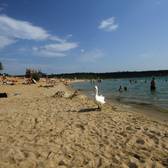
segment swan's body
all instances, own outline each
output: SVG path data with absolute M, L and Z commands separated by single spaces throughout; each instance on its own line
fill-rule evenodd
M 105 97 L 101 95 L 98 94 L 98 88 L 99 87 L 95 86 L 95 93 L 96 91 L 95 95 L 95 99 L 98 104 L 98 109 L 101 109 L 100 104 L 104 104 L 105 102 Z

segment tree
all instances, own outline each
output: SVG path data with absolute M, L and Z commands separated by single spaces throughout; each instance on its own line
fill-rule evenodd
M 3 65 L 0 61 L 0 71 L 4 70 L 3 69 Z
M 26 72 L 25 77 L 27 78 L 31 78 L 36 80 L 37 81 L 41 80 L 40 79 L 40 72 L 39 74 L 40 71 L 33 69 L 30 68 L 26 69 Z
M 1 61 L 0 64 L 0 73 L 3 69 L 3 66 Z M 1 76 L 1 72 L 0 74 Z
M 26 73 L 25 76 L 26 78 L 30 78 L 32 74 L 32 70 L 30 69 L 26 69 Z

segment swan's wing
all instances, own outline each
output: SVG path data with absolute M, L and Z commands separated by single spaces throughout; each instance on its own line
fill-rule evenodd
M 96 96 L 96 100 L 99 102 L 104 104 L 105 102 L 104 98 L 105 100 L 104 96 L 100 95 L 102 96 Z
M 101 95 L 100 94 L 100 98 L 103 100 L 105 100 L 105 97 Z

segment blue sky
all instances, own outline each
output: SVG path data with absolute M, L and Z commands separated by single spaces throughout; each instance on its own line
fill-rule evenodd
M 5 72 L 12 74 L 25 74 L 25 68 L 35 68 L 40 69 L 44 72 L 49 73 L 93 72 L 105 72 L 124 71 L 149 70 L 168 69 L 168 37 L 167 39 L 168 31 L 168 0 L 14 0 L 0 0 L 0 61 L 4 64 Z

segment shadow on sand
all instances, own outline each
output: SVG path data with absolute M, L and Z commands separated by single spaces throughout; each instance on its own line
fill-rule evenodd
M 84 108 L 86 109 L 81 109 L 77 112 L 82 112 L 80 113 L 85 112 L 97 112 L 102 111 L 100 109 L 96 108 Z

